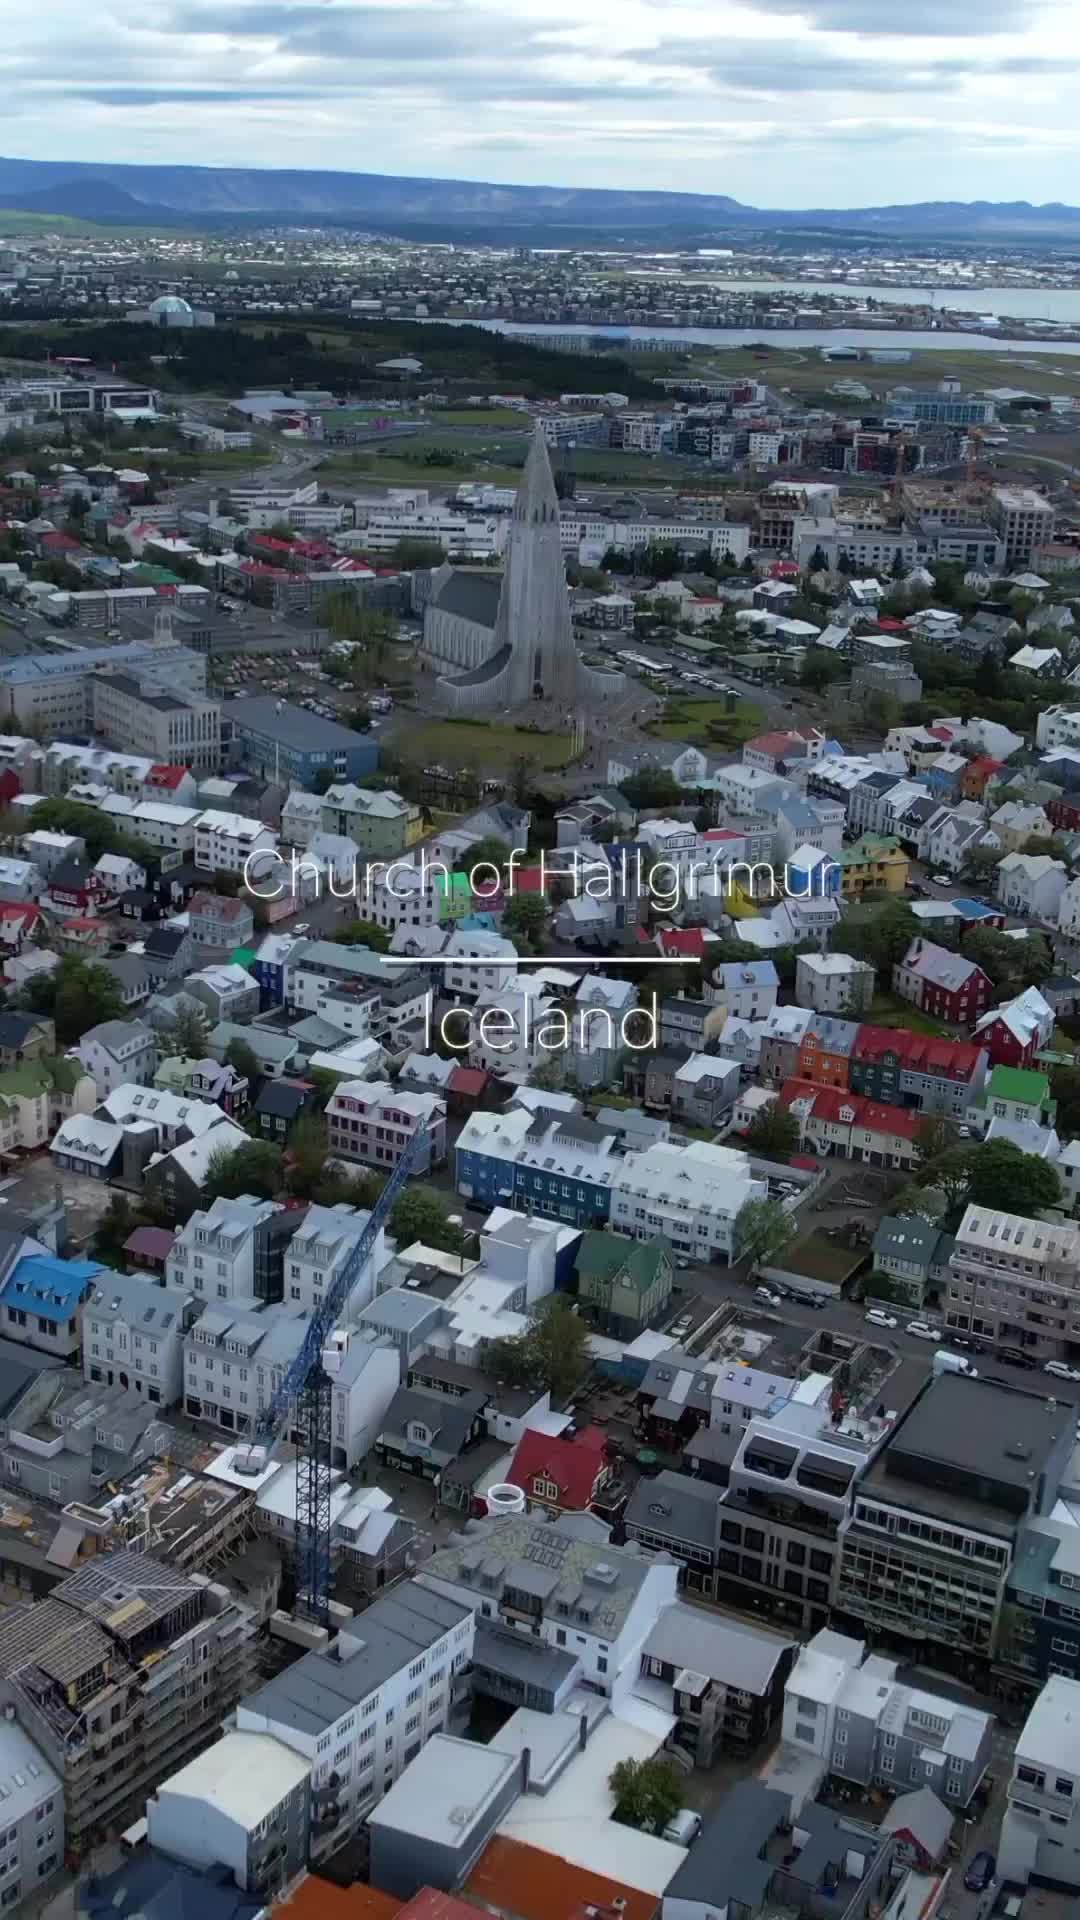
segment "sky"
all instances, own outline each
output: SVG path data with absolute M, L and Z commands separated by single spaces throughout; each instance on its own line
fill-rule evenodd
M 386 0 L 161 0 L 139 8 L 118 0 L 52 0 L 7 10 L 0 62 L 5 104 L 4 153 L 33 159 L 327 168 L 523 183 L 724 193 L 760 207 L 858 206 L 929 199 L 1080 200 L 1080 124 L 1074 107 L 1080 58 L 1080 10 L 1074 0 L 573 0 Z

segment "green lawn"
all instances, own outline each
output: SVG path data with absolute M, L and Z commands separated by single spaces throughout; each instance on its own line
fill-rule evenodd
M 509 427 L 525 434 L 529 432 L 532 424 L 530 418 L 516 409 L 495 407 L 431 409 L 431 417 L 436 428 L 442 424 L 461 427 Z
M 391 740 L 394 750 L 410 761 L 423 765 L 441 764 L 451 769 L 469 768 L 483 772 L 504 772 L 521 756 L 529 756 L 544 770 L 560 769 L 570 761 L 570 736 L 565 733 L 539 733 L 509 725 L 434 720 L 410 726 Z
M 740 701 L 732 712 L 728 710 L 723 700 L 677 700 L 667 702 L 663 719 L 649 724 L 647 731 L 666 741 L 682 741 L 708 749 L 733 749 L 763 730 L 766 719 L 761 709 L 749 702 Z
M 359 452 L 354 456 L 343 455 L 329 458 L 320 463 L 317 470 L 321 483 L 334 482 L 356 483 L 372 481 L 392 485 L 440 486 L 452 488 L 470 481 L 481 481 L 498 486 L 517 487 L 521 479 L 521 469 L 491 465 L 481 458 L 461 466 L 434 466 L 398 458 Z
M 915 1008 L 909 1003 L 890 993 L 879 993 L 874 996 L 867 1016 L 869 1023 L 888 1028 L 906 1028 L 912 1031 L 938 1036 L 949 1036 L 951 1030 L 941 1022 Z

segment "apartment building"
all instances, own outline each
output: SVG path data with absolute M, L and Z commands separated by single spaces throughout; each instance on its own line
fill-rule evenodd
M 176 644 L 149 641 L 97 648 L 79 648 L 59 653 L 24 654 L 9 660 L 0 668 L 0 702 L 7 724 L 40 725 L 45 736 L 53 740 L 72 732 L 86 736 L 92 729 L 92 680 L 101 669 L 138 673 L 173 691 L 206 692 L 206 657 Z
M 409 1580 L 376 1600 L 351 1629 L 342 1631 L 328 1646 L 313 1651 L 240 1702 L 235 1721 L 239 1732 L 269 1734 L 303 1758 L 311 1769 L 310 1857 L 314 1864 L 343 1845 L 431 1736 L 457 1724 L 467 1691 L 466 1671 L 473 1657 L 474 1606 L 435 1590 L 429 1581 Z
M 286 1369 L 297 1356 L 309 1323 L 307 1317 L 281 1304 L 255 1309 L 246 1304 L 208 1306 L 184 1337 L 184 1411 L 194 1418 L 204 1420 L 240 1437 L 250 1434 L 267 1409 Z
M 988 1768 L 993 1748 L 994 1718 L 980 1709 L 898 1682 L 898 1662 L 868 1652 L 864 1642 L 824 1628 L 804 1646 L 786 1684 L 782 1735 L 794 1748 L 824 1761 L 830 1774 L 864 1788 L 878 1787 L 894 1795 L 929 1786 L 944 1804 L 958 1810 L 968 1807 Z
M 821 954 L 800 954 L 796 960 L 796 1003 L 819 1014 L 834 1014 L 867 1009 L 873 996 L 876 975 L 873 967 L 846 954 L 832 952 Z
M 254 917 L 252 909 L 246 900 L 225 896 L 210 890 L 199 890 L 192 895 L 188 904 L 189 933 L 192 945 L 201 959 L 209 953 L 219 957 L 249 943 L 254 935 Z
M 842 1525 L 849 1515 L 856 1482 L 865 1460 L 865 1448 L 845 1441 L 832 1427 L 826 1405 L 815 1420 L 808 1402 L 779 1407 L 771 1419 L 752 1418 L 743 1430 L 730 1463 L 727 1491 L 722 1494 L 714 1598 L 737 1607 L 761 1608 L 802 1635 L 826 1623 L 839 1554 Z M 717 1430 L 722 1434 L 729 1422 L 720 1420 Z
M 730 1261 L 734 1253 L 734 1232 L 737 1215 L 747 1200 L 767 1197 L 767 1182 L 753 1176 L 747 1156 L 733 1149 L 696 1140 L 682 1148 L 664 1140 L 643 1151 L 627 1153 L 612 1169 L 610 1219 L 612 1227 L 637 1239 L 651 1240 L 658 1231 L 664 1235 L 678 1255 L 699 1262 Z
M 419 806 L 405 800 L 395 792 L 368 790 L 348 782 L 331 785 L 322 798 L 322 831 L 349 838 L 366 857 L 377 859 L 393 859 L 403 854 L 421 839 L 423 828 L 422 812 Z
M 167 1287 L 195 1299 L 200 1304 L 221 1300 L 270 1303 L 284 1299 L 284 1258 L 297 1228 L 293 1211 L 268 1200 L 246 1196 L 235 1199 L 215 1198 L 209 1209 L 196 1211 L 178 1230 L 166 1260 L 165 1278 Z
M 999 1847 L 999 1874 L 1010 1886 L 1025 1887 L 1032 1881 L 1073 1895 L 1080 1886 L 1080 1769 L 1075 1734 L 1080 1704 L 1080 1683 L 1057 1673 L 1050 1675 L 1030 1711 L 1016 1742 Z
M 676 1598 L 677 1567 L 583 1532 L 577 1515 L 563 1515 L 548 1521 L 528 1515 L 483 1521 L 468 1538 L 435 1550 L 417 1581 L 474 1611 L 482 1628 L 484 1674 L 477 1682 L 513 1705 L 525 1705 L 528 1653 L 546 1656 L 550 1678 L 550 1653 L 562 1654 L 562 1680 L 575 1681 L 613 1700 L 631 1689 L 638 1673 L 641 1650 L 663 1607 Z
M 975 1337 L 992 1345 L 1017 1348 L 1039 1360 L 1073 1358 L 1080 1347 L 1080 1228 L 1065 1221 L 1052 1224 L 976 1206 L 968 1206 L 957 1232 L 944 1291 L 945 1327 Z
M 89 1382 L 133 1390 L 150 1404 L 168 1407 L 178 1404 L 183 1392 L 183 1336 L 192 1314 L 189 1294 L 141 1276 L 103 1271 L 98 1276 L 83 1309 L 82 1356 L 84 1378 Z
M 0 1695 L 62 1782 L 68 1848 L 77 1858 L 104 1835 L 120 1830 L 141 1813 L 152 1790 L 203 1746 L 253 1682 L 255 1616 L 221 1587 L 195 1580 L 153 1555 L 126 1551 L 98 1555 L 56 1587 L 46 1600 L 6 1610 L 0 1618 Z
M 325 1109 L 330 1151 L 389 1171 L 396 1165 L 413 1135 L 421 1134 L 420 1154 L 413 1171 L 420 1173 L 446 1160 L 446 1103 L 433 1093 L 398 1091 L 385 1082 L 354 1080 L 339 1083 Z
M 379 955 L 365 948 L 346 946 L 323 940 L 299 940 L 283 957 L 283 988 L 285 1004 L 292 1014 L 324 1013 L 329 1002 L 341 989 L 364 990 L 381 994 L 388 989 L 388 973 Z M 392 969 L 398 986 L 403 983 L 412 990 L 411 998 L 423 1006 L 428 984 L 419 970 L 402 967 Z M 342 1030 L 356 1032 L 355 1027 Z
M 311 1204 L 289 1242 L 285 1270 L 286 1299 L 309 1314 L 319 1309 L 358 1245 L 370 1215 L 364 1210 L 346 1205 L 329 1207 Z M 383 1235 L 349 1290 L 346 1318 L 367 1307 L 374 1294 L 376 1273 L 385 1260 Z
M 196 822 L 200 819 L 200 808 L 158 800 L 141 801 L 126 805 L 120 804 L 122 796 L 117 796 L 115 802 L 103 806 L 102 811 L 108 813 L 122 830 L 136 836 L 162 852 L 181 854 L 186 859 L 194 854 Z
M 834 1617 L 925 1647 L 928 1660 L 937 1646 L 985 1664 L 990 1661 L 1018 1533 L 1028 1520 L 1051 1512 L 1074 1441 L 1073 1407 L 1056 1407 L 1042 1395 L 952 1373 L 932 1379 L 897 1425 L 857 1485 L 851 1519 L 845 1522 L 834 1600 Z
M 65 1862 L 65 1818 L 62 1780 L 17 1722 L 6 1720 L 0 1726 L 0 1780 L 4 1784 L 3 1807 L 4 1827 L 0 1837 L 0 1910 L 10 1910 L 36 1894 L 40 1888 Z
M 1030 561 L 1033 548 L 1043 544 L 1052 538 L 1055 518 L 1053 507 L 1036 489 L 1020 486 L 998 486 L 991 490 L 989 505 L 989 519 L 1000 534 L 1005 546 L 1005 563 L 1008 568 L 1027 565 Z
M 194 864 L 208 872 L 226 872 L 239 876 L 244 874 L 246 861 L 255 853 L 272 853 L 276 851 L 277 837 L 261 820 L 222 810 L 207 809 L 196 818 L 194 834 Z
M 306 1760 L 269 1735 L 230 1731 L 163 1783 L 147 1802 L 148 1840 L 154 1852 L 205 1873 L 224 1868 L 231 1870 L 234 1885 L 267 1903 L 282 1892 L 306 1867 L 310 1826 L 310 1767 Z
M 110 744 L 128 747 L 158 763 L 178 764 L 202 772 L 217 773 L 221 764 L 221 700 L 197 694 L 166 691 L 129 672 L 118 671 L 93 673 L 90 683 L 92 731 Z
M 535 1113 L 521 1104 L 504 1113 L 473 1112 L 459 1134 L 455 1151 L 455 1183 L 459 1194 L 477 1206 L 507 1206 L 582 1227 L 601 1224 L 609 1218 L 612 1180 L 625 1163 L 614 1154 L 616 1135 L 574 1113 L 555 1116 L 542 1108 Z
M 724 1753 L 752 1753 L 770 1733 L 782 1708 L 784 1683 L 796 1651 L 787 1636 L 678 1601 L 662 1610 L 642 1650 L 640 1693 L 655 1704 L 659 1690 L 664 1709 L 675 1716 L 674 1744 L 700 1768 L 710 1769 Z

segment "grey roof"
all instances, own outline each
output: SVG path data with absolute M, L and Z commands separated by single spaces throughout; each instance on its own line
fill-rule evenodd
M 441 1318 L 439 1309 L 421 1295 L 399 1289 L 390 1289 L 373 1300 L 360 1316 L 362 1323 L 391 1333 L 412 1332 L 420 1328 L 428 1320 Z
M 571 1627 L 576 1619 L 600 1637 L 614 1639 L 621 1630 L 654 1559 L 592 1538 L 582 1538 L 576 1529 L 557 1518 L 550 1521 L 527 1515 L 483 1520 L 473 1524 L 465 1535 L 436 1551 L 425 1566 L 425 1574 L 486 1597 L 506 1586 L 516 1586 L 528 1568 L 536 1566 L 558 1572 L 559 1581 L 551 1596 L 551 1605 L 569 1610 L 563 1616 Z
M 1075 1409 L 1059 1402 L 1054 1405 L 1041 1393 L 985 1379 L 946 1374 L 933 1378 L 896 1427 L 861 1482 L 861 1491 L 957 1520 L 966 1519 L 986 1533 L 1011 1536 L 1036 1498 L 1048 1461 L 1064 1435 L 1072 1430 Z M 947 1488 L 937 1483 L 942 1465 L 959 1479 Z M 970 1491 L 965 1492 L 958 1476 L 966 1476 Z
M 653 1658 L 701 1673 L 716 1681 L 761 1695 L 767 1691 L 784 1656 L 793 1650 L 796 1643 L 780 1634 L 744 1624 L 727 1616 L 675 1601 L 660 1614 L 641 1651 Z
M 942 1855 L 952 1831 L 953 1813 L 939 1799 L 930 1787 L 926 1786 L 913 1792 L 899 1795 L 880 1822 L 881 1832 L 893 1834 L 909 1830 L 930 1857 L 936 1859 Z
M 428 1457 L 435 1454 L 456 1458 L 467 1441 L 476 1418 L 482 1410 L 487 1396 L 479 1393 L 467 1393 L 454 1397 L 417 1388 L 402 1387 L 395 1393 L 383 1421 L 379 1440 L 407 1435 L 408 1426 L 414 1421 L 424 1424 L 431 1433 L 432 1439 L 425 1452 Z M 406 1439 L 405 1446 L 412 1444 Z
M 107 1270 L 95 1277 L 94 1290 L 86 1306 L 86 1314 L 101 1319 L 115 1319 L 134 1326 L 136 1330 L 155 1336 L 171 1332 L 182 1315 L 188 1295 L 179 1289 L 161 1287 L 155 1282 L 136 1275 L 125 1275 Z
M 690 1542 L 712 1551 L 717 1545 L 723 1490 L 714 1484 L 680 1473 L 666 1470 L 652 1478 L 643 1478 L 637 1483 L 625 1513 L 626 1525 L 678 1541 Z
M 493 1824 L 493 1800 L 505 1805 L 505 1790 L 520 1773 L 520 1758 L 493 1745 L 436 1732 L 368 1817 L 373 1828 L 385 1827 L 460 1853 L 478 1829 L 486 1840 Z
M 878 1255 L 885 1254 L 901 1260 L 929 1266 L 941 1234 L 940 1228 L 917 1215 L 887 1217 L 881 1221 L 873 1240 L 873 1252 Z
M 108 1051 L 115 1052 L 137 1040 L 144 1044 L 152 1044 L 153 1036 L 149 1029 L 139 1020 L 127 1021 L 116 1019 L 101 1023 L 87 1031 L 82 1037 L 82 1042 L 95 1041 Z
M 434 596 L 431 605 L 438 610 L 494 630 L 502 582 L 502 572 L 484 572 L 455 569 Z
M 753 1915 L 764 1905 L 775 1867 L 762 1857 L 769 1842 L 789 1815 L 790 1803 L 788 1795 L 750 1779 L 740 1781 L 724 1796 L 665 1890 L 666 1898 L 704 1904 L 717 1912 L 734 1905 L 746 1906 Z
M 97 963 L 105 968 L 123 988 L 133 988 L 149 991 L 151 976 L 145 960 L 142 956 L 130 953 L 120 955 L 108 956 Z
M 255 1920 L 266 1911 L 266 1903 L 239 1890 L 229 1869 L 217 1866 L 202 1874 L 146 1847 L 124 1861 L 115 1872 L 78 1882 L 79 1913 L 88 1916 L 88 1920 Z
M 63 1364 L 61 1360 L 0 1338 L 0 1418 L 5 1417 L 34 1378 L 43 1371 L 57 1369 Z
M 229 701 L 225 715 L 238 727 L 276 739 L 289 748 L 304 751 L 343 750 L 369 744 L 369 738 L 301 707 L 266 696 L 251 696 Z
M 468 1617 L 470 1608 L 411 1580 L 381 1596 L 359 1617 L 336 1645 L 342 1657 L 335 1657 L 335 1646 L 313 1651 L 247 1698 L 244 1704 L 253 1712 L 302 1732 L 319 1734 L 326 1729 Z
M 498 1627 L 478 1615 L 476 1619 L 473 1653 L 473 1664 L 499 1673 L 509 1679 L 557 1692 L 577 1664 L 575 1655 L 541 1641 L 527 1639 L 507 1629 Z

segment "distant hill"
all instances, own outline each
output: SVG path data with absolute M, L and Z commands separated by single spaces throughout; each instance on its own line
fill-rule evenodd
M 511 185 L 333 171 L 131 165 L 0 159 L 0 206 L 32 212 L 145 224 L 158 219 L 221 222 L 257 218 L 351 220 L 380 229 L 523 230 L 598 233 L 630 240 L 667 231 L 748 228 L 840 230 L 890 234 L 1080 239 L 1080 208 L 1058 203 L 935 202 L 841 209 L 767 210 L 746 205 L 726 195 Z

